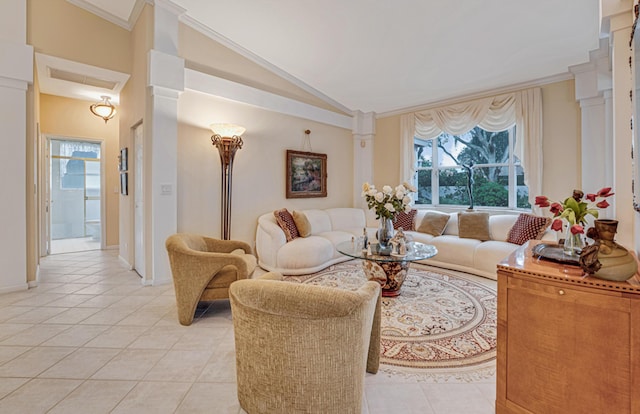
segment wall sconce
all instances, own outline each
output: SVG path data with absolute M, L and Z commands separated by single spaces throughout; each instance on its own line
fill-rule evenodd
M 114 117 L 117 112 L 114 105 L 110 101 L 111 98 L 108 96 L 101 96 L 102 101 L 91 105 L 90 110 L 93 114 L 104 119 L 106 125 L 108 120 Z
M 232 189 L 232 175 L 233 161 L 237 150 L 242 148 L 243 142 L 241 136 L 245 131 L 245 128 L 236 125 L 223 123 L 214 123 L 210 127 L 214 134 L 211 138 L 212 144 L 218 149 L 221 163 L 221 222 L 222 226 L 221 230 L 222 240 L 230 240 L 230 229 Z

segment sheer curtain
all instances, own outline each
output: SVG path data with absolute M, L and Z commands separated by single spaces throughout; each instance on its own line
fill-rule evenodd
M 425 139 L 433 139 L 445 132 L 455 135 L 464 134 L 478 125 L 487 131 L 499 132 L 516 124 L 516 139 L 515 154 L 520 160 L 524 171 L 525 183 L 529 189 L 529 201 L 533 206 L 535 195 L 542 194 L 542 108 L 540 88 L 533 88 L 515 92 L 407 114 L 401 116 L 401 177 L 409 182 L 415 173 L 414 137 Z

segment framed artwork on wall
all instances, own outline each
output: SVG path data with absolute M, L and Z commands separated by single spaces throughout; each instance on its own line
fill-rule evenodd
M 288 150 L 286 152 L 287 163 L 286 168 L 286 198 L 300 198 L 323 197 L 327 197 L 327 155 L 317 153 Z
M 119 171 L 128 171 L 128 148 L 126 147 L 120 149 L 119 162 Z
M 128 195 L 128 173 L 126 172 L 121 172 L 120 175 L 120 191 L 122 195 Z

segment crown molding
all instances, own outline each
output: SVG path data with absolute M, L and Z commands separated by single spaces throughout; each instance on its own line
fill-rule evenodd
M 136 0 L 129 17 L 127 21 L 110 13 L 92 4 L 85 0 L 66 0 L 70 3 L 91 13 L 96 15 L 101 18 L 121 27 L 129 31 L 131 31 L 135 25 L 146 3 L 153 4 L 153 0 Z
M 472 94 L 450 98 L 426 104 L 399 109 L 378 114 L 377 119 L 431 109 L 487 97 L 497 95 L 513 92 L 524 89 L 548 84 L 558 82 L 574 79 L 574 77 L 570 72 L 566 72 L 550 76 L 499 88 L 479 92 Z

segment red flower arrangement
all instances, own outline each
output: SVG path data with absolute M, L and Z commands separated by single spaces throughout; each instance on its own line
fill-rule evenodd
M 554 202 L 545 196 L 536 196 L 535 204 L 540 207 L 548 207 L 555 219 L 552 223 L 551 228 L 556 231 L 562 231 L 563 225 L 562 219 L 567 220 L 570 226 L 570 230 L 572 234 L 583 234 L 587 215 L 591 215 L 597 220 L 599 213 L 598 209 L 606 209 L 610 204 L 605 199 L 615 194 L 611 192 L 611 187 L 607 187 L 600 189 L 596 194 L 587 194 L 585 198 L 593 204 L 582 201 L 584 194 L 581 190 L 574 190 L 573 195 L 565 199 L 563 203 Z M 599 198 L 600 201 L 596 202 Z

